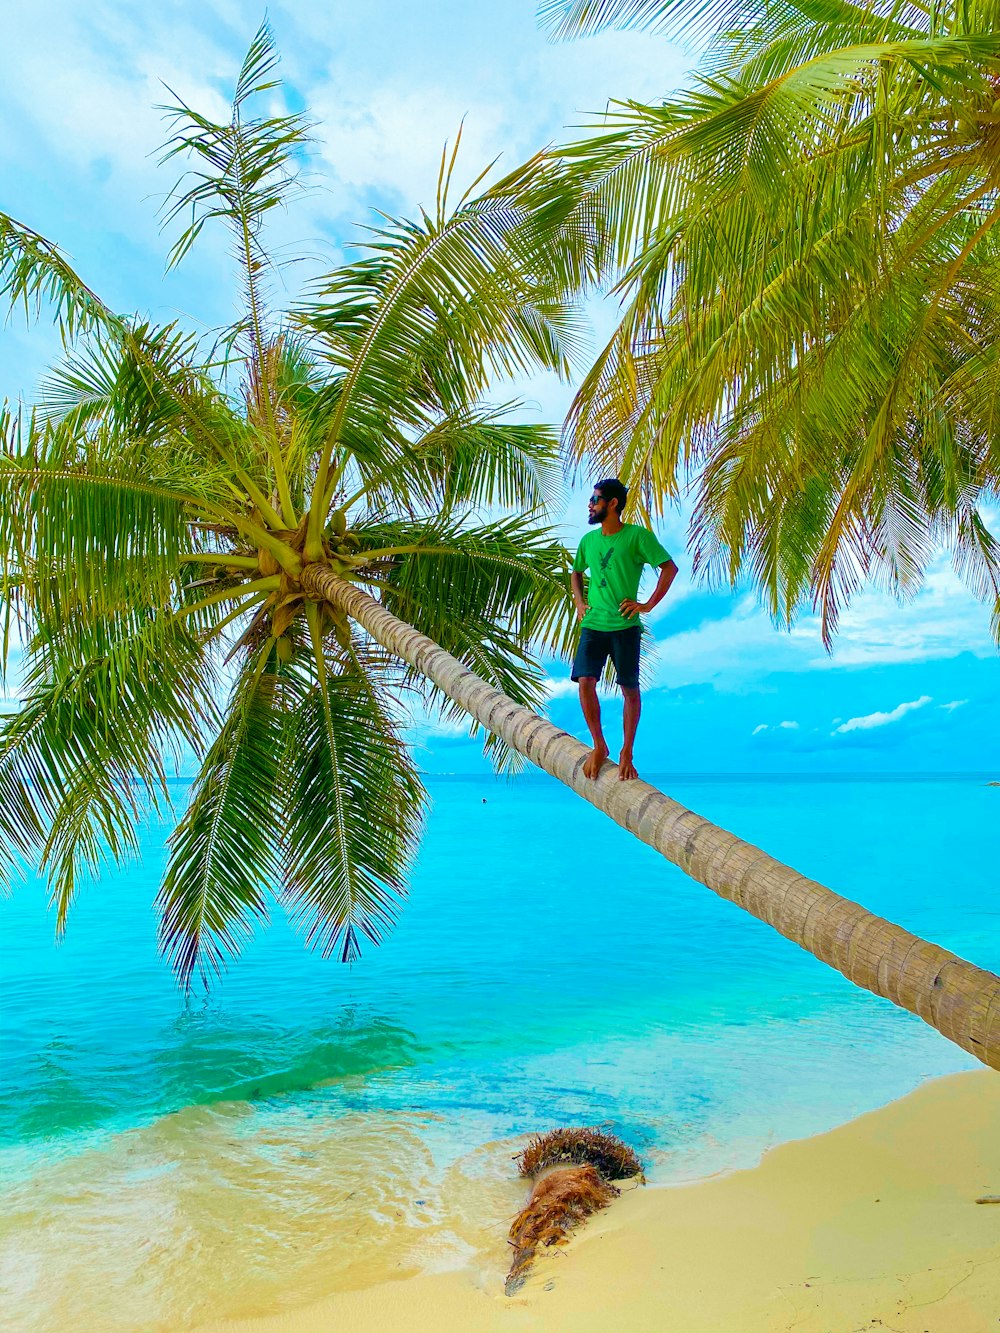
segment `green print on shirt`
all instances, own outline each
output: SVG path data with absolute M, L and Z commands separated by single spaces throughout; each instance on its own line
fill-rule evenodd
M 641 624 L 638 616 L 626 617 L 618 610 L 622 600 L 636 600 L 642 571 L 646 565 L 658 567 L 670 560 L 670 555 L 649 530 L 636 524 L 625 524 L 617 533 L 606 535 L 599 529 L 588 531 L 581 541 L 573 567 L 576 572 L 592 571 L 592 576 L 587 593 L 589 609 L 582 621 L 583 627 L 609 632 L 633 627 Z

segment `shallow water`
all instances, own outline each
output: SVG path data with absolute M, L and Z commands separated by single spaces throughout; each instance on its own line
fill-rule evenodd
M 386 943 L 349 969 L 311 955 L 279 918 L 210 994 L 183 1000 L 156 954 L 151 902 L 162 866 L 165 829 L 149 826 L 140 864 L 84 889 L 63 944 L 55 946 L 41 886 L 27 883 L 0 907 L 0 957 L 5 995 L 0 1154 L 7 1204 L 0 1226 L 0 1311 L 23 1333 L 65 1329 L 85 1312 L 92 1333 L 183 1328 L 211 1317 L 251 1313 L 411 1268 L 469 1263 L 491 1282 L 504 1265 L 503 1227 L 522 1196 L 509 1162 L 520 1135 L 562 1123 L 608 1123 L 650 1160 L 653 1180 L 672 1181 L 754 1161 L 766 1145 L 820 1131 L 905 1093 L 924 1077 L 970 1067 L 974 1062 L 916 1019 L 858 990 L 775 933 L 696 885 L 551 780 L 533 776 L 510 785 L 480 778 L 430 780 L 433 810 L 401 923 Z M 670 779 L 660 783 L 681 801 L 865 905 L 993 970 L 1000 969 L 1000 934 L 989 838 L 1000 793 L 972 777 L 913 781 Z

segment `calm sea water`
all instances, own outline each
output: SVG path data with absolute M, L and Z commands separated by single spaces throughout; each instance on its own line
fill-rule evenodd
M 156 953 L 152 900 L 163 864 L 165 828 L 149 825 L 140 863 L 83 889 L 65 940 L 56 946 L 41 884 L 27 883 L 0 905 L 4 1056 L 0 1086 L 0 1156 L 8 1202 L 0 1227 L 0 1317 L 26 1333 L 78 1325 L 82 1310 L 88 1330 L 179 1329 L 212 1318 L 261 1310 L 372 1280 L 389 1268 L 478 1263 L 484 1274 L 502 1263 L 504 1222 L 521 1197 L 509 1163 L 519 1135 L 564 1123 L 606 1123 L 638 1148 L 662 1183 L 752 1162 L 767 1145 L 823 1130 L 905 1093 L 923 1079 L 975 1063 L 916 1019 L 859 990 L 762 925 L 692 882 L 553 781 L 535 775 L 509 784 L 485 778 L 430 779 L 433 806 L 410 897 L 394 935 L 350 969 L 311 955 L 279 916 L 211 992 L 183 998 Z M 659 784 L 696 810 L 871 909 L 987 967 L 1000 971 L 1000 919 L 992 839 L 1000 793 L 976 775 L 913 780 L 669 778 Z

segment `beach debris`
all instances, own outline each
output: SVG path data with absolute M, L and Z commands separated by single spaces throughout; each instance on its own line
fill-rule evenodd
M 563 1165 L 594 1165 L 608 1181 L 632 1178 L 643 1174 L 642 1162 L 633 1150 L 617 1137 L 594 1128 L 561 1128 L 534 1137 L 514 1159 L 518 1163 L 520 1176 L 527 1178 L 538 1176 L 545 1168 Z
M 983 1205 L 995 1204 L 1000 1206 L 1000 1195 L 988 1195 L 979 1197 L 975 1200 L 976 1204 Z
M 643 1165 L 635 1152 L 619 1139 L 592 1127 L 558 1129 L 532 1138 L 525 1149 L 515 1156 L 520 1175 L 534 1182 L 528 1202 L 510 1226 L 509 1242 L 514 1252 L 504 1291 L 511 1296 L 522 1286 L 539 1248 L 565 1244 L 571 1231 L 592 1214 L 606 1207 L 620 1192 L 612 1181 L 638 1177 L 643 1180 Z

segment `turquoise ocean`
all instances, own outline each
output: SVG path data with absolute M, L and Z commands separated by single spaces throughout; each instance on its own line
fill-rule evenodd
M 921 1081 L 976 1063 L 915 1018 L 859 990 L 763 925 L 694 883 L 552 780 L 527 774 L 510 782 L 486 777 L 430 777 L 428 825 L 396 931 L 351 968 L 310 954 L 279 913 L 214 988 L 182 996 L 157 953 L 153 904 L 169 828 L 152 819 L 143 832 L 141 859 L 82 888 L 64 940 L 56 944 L 43 884 L 28 880 L 0 904 L 3 1052 L 0 1080 L 0 1165 L 6 1202 L 0 1226 L 0 1324 L 31 1333 L 77 1327 L 92 1333 L 195 1328 L 226 1317 L 264 1312 L 406 1271 L 467 1264 L 488 1282 L 503 1272 L 503 1231 L 523 1192 L 509 1160 L 527 1133 L 565 1124 L 601 1124 L 626 1137 L 649 1163 L 651 1182 L 664 1185 L 754 1163 L 768 1146 L 823 1131 L 907 1093 Z M 910 778 L 649 776 L 691 808 L 884 916 L 992 970 L 1000 970 L 1000 922 L 994 839 L 1000 793 L 975 774 Z

